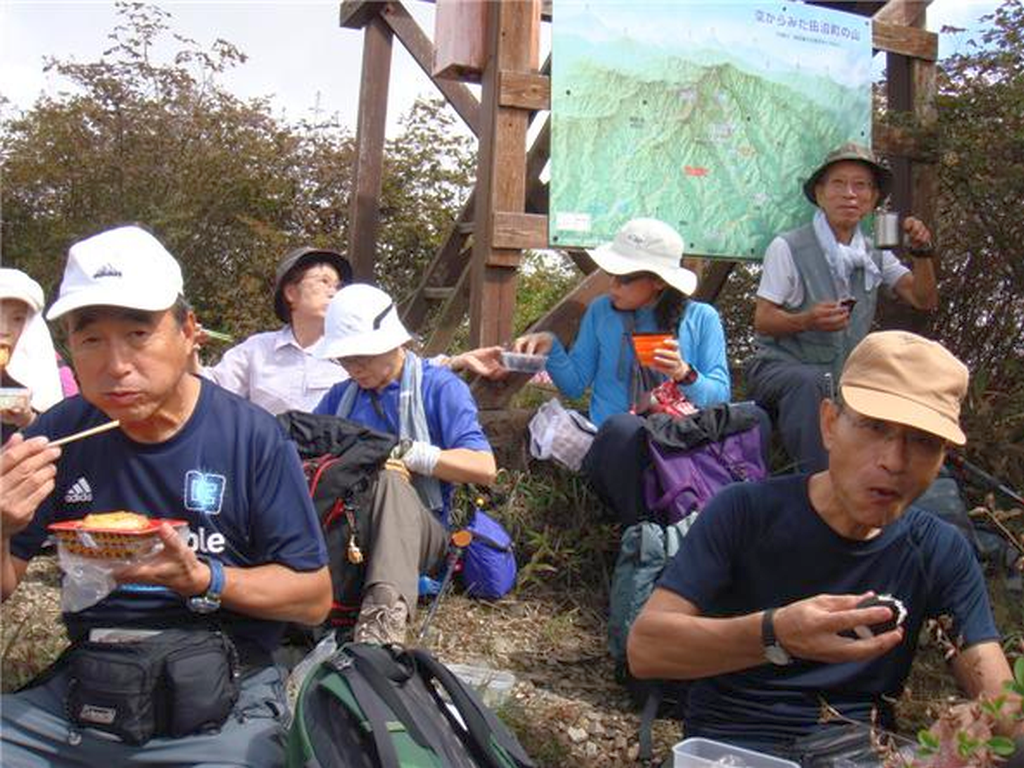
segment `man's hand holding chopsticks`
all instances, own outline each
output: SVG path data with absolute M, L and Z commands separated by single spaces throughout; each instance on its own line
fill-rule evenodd
M 60 447 L 53 447 L 45 437 L 36 437 L 26 441 L 20 433 L 15 433 L 0 450 L 0 509 L 3 539 L 8 540 L 27 526 L 41 502 L 52 492 L 55 484 L 56 467 L 55 463 L 61 453 Z

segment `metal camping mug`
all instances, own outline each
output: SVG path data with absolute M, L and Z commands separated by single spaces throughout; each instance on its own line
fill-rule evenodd
M 880 210 L 874 213 L 874 247 L 879 248 L 892 248 L 899 247 L 902 241 L 901 218 L 898 212 Z

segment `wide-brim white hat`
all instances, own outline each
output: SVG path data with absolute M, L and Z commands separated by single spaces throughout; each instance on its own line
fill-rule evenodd
M 71 311 L 90 306 L 110 306 L 152 312 L 169 309 L 183 292 L 183 279 L 179 264 L 154 236 L 137 226 L 124 226 L 98 234 L 71 246 L 58 297 L 47 313 L 47 320 L 54 320 Z
M 612 242 L 604 244 L 588 252 L 600 268 L 611 275 L 622 275 L 640 272 L 651 272 L 687 296 L 692 295 L 697 286 L 697 275 L 679 264 L 684 252 L 683 238 L 671 226 L 657 219 L 639 218 L 627 222 L 618 232 Z
M 383 354 L 400 347 L 412 338 L 400 320 L 396 306 L 388 294 L 373 286 L 362 284 L 352 284 L 344 287 L 336 293 L 329 303 L 325 319 L 325 335 L 314 349 L 314 355 L 319 358 L 332 359 Z

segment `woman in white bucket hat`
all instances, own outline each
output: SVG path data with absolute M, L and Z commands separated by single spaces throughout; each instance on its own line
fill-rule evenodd
M 700 408 L 730 399 L 730 377 L 726 359 L 725 335 L 718 312 L 711 305 L 688 299 L 697 287 L 697 275 L 679 264 L 684 250 L 682 237 L 669 225 L 656 219 L 640 218 L 626 222 L 612 241 L 589 252 L 598 266 L 613 277 L 609 293 L 594 300 L 585 312 L 575 341 L 569 352 L 552 333 L 529 334 L 514 341 L 515 351 L 549 355 L 546 370 L 562 394 L 575 399 L 591 388 L 590 419 L 598 426 L 611 416 L 631 410 L 646 392 L 637 390 L 636 382 L 642 378 L 653 384 L 660 377 L 675 380 L 689 401 Z M 666 340 L 657 351 L 651 369 L 640 374 L 630 337 L 633 333 L 663 332 Z

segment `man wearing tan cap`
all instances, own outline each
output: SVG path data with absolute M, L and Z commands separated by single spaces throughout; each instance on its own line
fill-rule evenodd
M 931 232 L 920 220 L 908 215 L 902 222 L 910 270 L 891 251 L 880 249 L 860 229 L 860 224 L 889 195 L 893 175 L 867 147 L 847 142 L 830 153 L 803 185 L 804 196 L 816 207 L 811 223 L 775 237 L 765 253 L 755 307 L 756 354 L 747 363 L 746 379 L 750 396 L 777 415 L 777 426 L 789 456 L 797 463 L 799 471 L 817 471 L 826 467 L 827 457 L 817 425 L 818 404 L 830 392 L 827 375 L 836 381 L 850 352 L 869 331 L 874 318 L 879 288 L 919 310 L 933 310 L 938 303 Z
M 839 398 L 821 403 L 819 428 L 830 457 L 827 470 L 730 486 L 711 502 L 696 521 L 635 624 L 629 639 L 629 670 L 638 677 L 691 680 L 685 732 L 799 760 L 807 756 L 806 741 L 835 726 L 818 723 L 823 701 L 847 718 L 889 729 L 895 726 L 891 703 L 901 694 L 925 619 L 949 614 L 961 649 L 951 662 L 952 671 L 968 696 L 998 696 L 1010 674 L 990 609 L 983 578 L 970 546 L 955 528 L 911 504 L 937 476 L 948 444 L 963 445 L 966 440 L 957 420 L 968 383 L 968 369 L 939 344 L 902 331 L 869 334 L 852 352 L 842 373 Z M 859 608 L 863 601 L 883 595 L 886 604 Z

